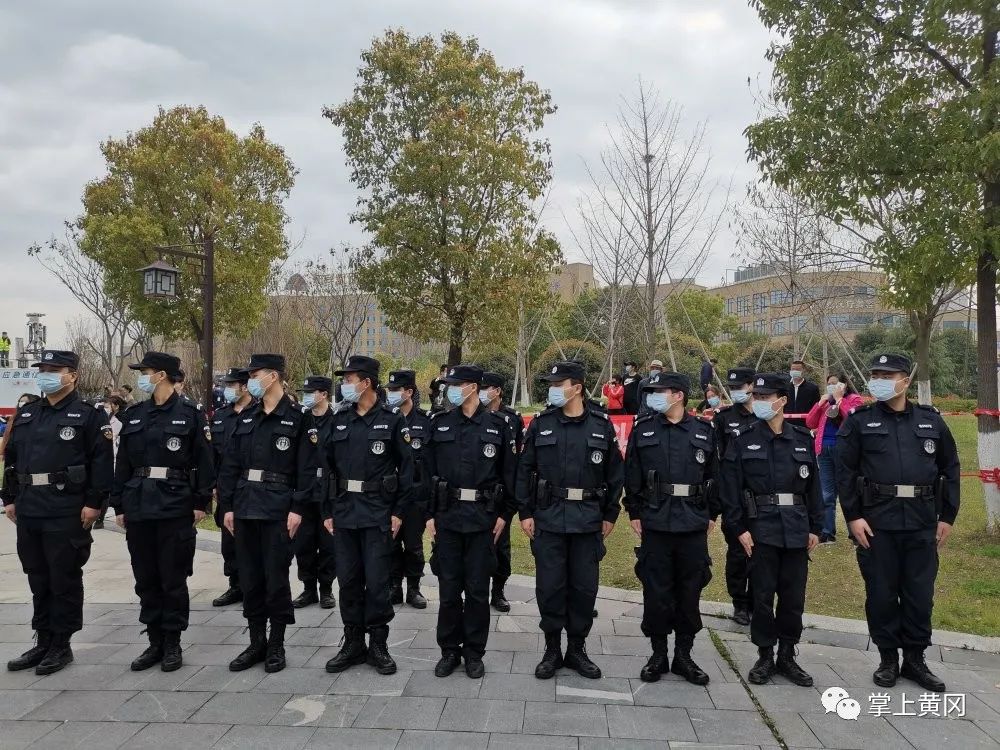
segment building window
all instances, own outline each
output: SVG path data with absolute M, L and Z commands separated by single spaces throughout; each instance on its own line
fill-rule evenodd
M 751 314 L 750 296 L 741 296 L 736 299 L 736 305 L 737 315 L 740 317 L 745 317 Z
M 754 322 L 754 330 L 756 333 L 767 334 L 767 321 L 762 319 Z
M 768 295 L 764 293 L 755 293 L 752 298 L 753 312 L 756 315 L 762 314 L 767 310 L 768 302 Z
M 735 298 L 727 298 L 725 305 L 725 310 L 727 314 L 731 315 L 735 314 Z
M 778 319 L 773 321 L 772 322 L 771 331 L 773 335 L 781 335 L 786 333 L 786 319 Z

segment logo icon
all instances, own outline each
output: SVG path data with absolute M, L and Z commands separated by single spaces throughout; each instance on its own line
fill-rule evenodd
M 833 686 L 824 691 L 821 697 L 821 701 L 826 713 L 836 713 L 841 719 L 848 720 L 857 720 L 861 712 L 860 703 L 851 697 L 845 689 L 841 687 Z

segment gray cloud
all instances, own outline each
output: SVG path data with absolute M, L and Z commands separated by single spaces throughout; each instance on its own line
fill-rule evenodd
M 586 180 L 582 159 L 595 160 L 605 140 L 605 123 L 614 120 L 619 97 L 634 90 L 639 75 L 684 107 L 691 124 L 708 119 L 714 176 L 724 182 L 734 177 L 738 192 L 755 171 L 746 164 L 742 131 L 756 113 L 745 81 L 769 70 L 763 54 L 769 39 L 751 10 L 736 0 L 513 0 L 470 3 L 457 0 L 382 0 L 365 4 L 300 0 L 290 2 L 177 0 L 161 4 L 60 1 L 9 6 L 0 13 L 0 199 L 5 209 L 0 227 L 0 261 L 5 265 L 2 326 L 20 332 L 26 311 L 47 311 L 51 344 L 60 343 L 64 320 L 79 313 L 70 296 L 25 256 L 26 246 L 60 232 L 62 221 L 79 213 L 82 186 L 102 173 L 99 141 L 148 124 L 158 105 L 203 104 L 240 132 L 259 121 L 272 139 L 282 144 L 301 172 L 289 203 L 292 241 L 302 240 L 298 254 L 305 258 L 360 236 L 348 219 L 355 201 L 336 130 L 320 116 L 320 108 L 350 97 L 361 51 L 387 27 L 403 27 L 414 33 L 438 33 L 446 28 L 476 37 L 505 65 L 518 66 L 551 92 L 559 110 L 545 130 L 553 145 L 555 178 L 546 220 L 572 258 L 576 251 L 562 215 L 572 216 L 575 199 Z M 702 277 L 715 281 L 730 262 L 732 237 L 723 234 Z

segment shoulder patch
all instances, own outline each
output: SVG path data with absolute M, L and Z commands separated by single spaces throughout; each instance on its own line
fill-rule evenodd
M 927 405 L 916 403 L 914 405 L 919 408 L 928 411 L 930 411 L 936 414 L 940 414 L 940 410 L 936 407 L 932 405 Z

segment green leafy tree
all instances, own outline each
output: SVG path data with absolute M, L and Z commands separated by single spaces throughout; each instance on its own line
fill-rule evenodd
M 670 295 L 665 301 L 665 314 L 671 333 L 696 337 L 709 350 L 717 337 L 722 334 L 734 334 L 739 324 L 734 316 L 725 313 L 725 300 L 720 296 L 710 291 L 698 289 L 687 289 L 677 294 Z
M 996 326 L 997 253 L 1000 242 L 1000 69 L 996 61 L 1000 31 L 1000 6 L 993 0 L 958 0 L 950 2 L 859 0 L 750 0 L 765 25 L 778 35 L 768 54 L 774 65 L 774 97 L 780 110 L 749 129 L 750 153 L 768 178 L 785 187 L 793 184 L 829 215 L 849 219 L 863 226 L 878 226 L 874 213 L 901 195 L 903 213 L 895 216 L 905 227 L 940 239 L 927 238 L 928 252 L 948 255 L 958 265 L 972 258 L 976 268 L 978 347 L 978 399 L 980 408 L 997 409 Z M 979 418 L 979 464 L 988 467 L 1000 464 L 1000 419 L 985 414 Z M 1000 485 L 985 484 L 988 528 L 1000 531 Z
M 569 359 L 580 361 L 584 366 L 586 375 L 585 388 L 587 393 L 600 397 L 599 377 L 604 364 L 604 349 L 587 341 L 569 339 L 552 342 L 542 353 L 538 359 L 532 385 L 535 400 L 541 403 L 546 401 L 549 384 L 539 379 L 541 375 L 549 373 L 556 362 Z
M 324 109 L 324 116 L 342 129 L 351 178 L 361 192 L 354 217 L 374 238 L 359 277 L 365 287 L 373 290 L 392 327 L 422 340 L 447 339 L 449 346 L 448 363 L 460 362 L 465 344 L 506 337 L 517 327 L 518 299 L 528 281 L 541 282 L 560 256 L 556 239 L 539 227 L 535 206 L 552 177 L 549 141 L 538 136 L 547 116 L 555 111 L 550 95 L 517 69 L 504 68 L 474 39 L 447 32 L 437 42 L 432 36 L 412 37 L 402 30 L 391 30 L 361 55 L 363 63 L 352 98 L 339 106 Z
M 180 106 L 167 110 L 161 108 L 150 126 L 100 144 L 108 174 L 87 184 L 83 194 L 84 214 L 78 218 L 83 253 L 102 264 L 108 296 L 130 309 L 151 334 L 203 342 L 215 333 L 249 333 L 260 322 L 267 304 L 265 290 L 274 264 L 286 258 L 289 243 L 283 231 L 288 220 L 284 205 L 297 172 L 281 147 L 267 140 L 263 129 L 255 124 L 245 138 L 229 130 L 221 117 L 212 117 L 205 108 Z M 144 299 L 136 270 L 156 259 L 155 246 L 200 243 L 208 239 L 214 240 L 215 331 L 204 332 L 200 262 L 167 255 L 167 259 L 182 270 L 178 299 L 168 302 Z

